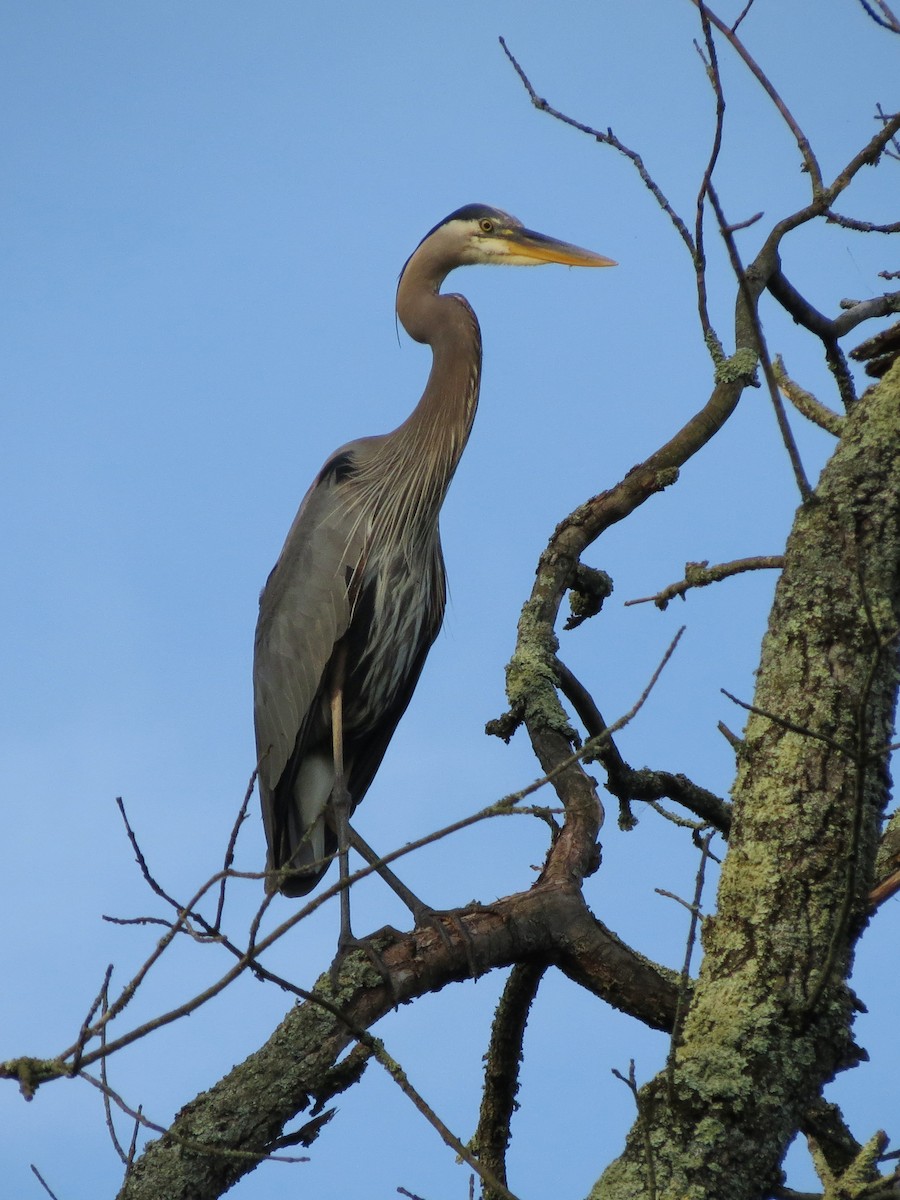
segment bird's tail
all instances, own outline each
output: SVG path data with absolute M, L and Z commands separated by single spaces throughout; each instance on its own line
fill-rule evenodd
M 277 891 L 291 897 L 306 895 L 315 887 L 327 870 L 337 846 L 337 838 L 327 822 L 326 812 L 334 781 L 334 768 L 330 756 L 310 754 L 304 759 L 293 782 L 291 792 L 277 808 L 280 816 L 279 827 L 270 841 L 266 888 L 269 893 Z

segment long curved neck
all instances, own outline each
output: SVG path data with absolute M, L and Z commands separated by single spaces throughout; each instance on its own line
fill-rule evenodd
M 418 270 L 414 256 L 401 279 L 397 299 L 397 315 L 411 337 L 431 346 L 433 357 L 432 367 L 420 401 L 409 417 L 391 436 L 411 445 L 427 457 L 436 472 L 446 473 L 445 488 L 460 459 L 472 427 L 479 395 L 482 355 L 480 330 L 474 311 L 463 297 L 455 294 L 441 295 L 438 290 L 444 275 L 435 279 Z
M 441 295 L 438 289 L 451 265 L 442 264 L 424 242 L 409 261 L 401 277 L 397 297 L 397 315 L 410 337 L 433 348 L 433 364 L 421 399 L 406 421 L 382 440 L 377 453 L 379 475 L 393 480 L 395 510 L 393 514 L 420 527 L 436 522 L 443 499 L 466 444 L 473 423 L 478 399 L 482 358 L 480 330 L 476 316 L 466 300 L 459 295 Z

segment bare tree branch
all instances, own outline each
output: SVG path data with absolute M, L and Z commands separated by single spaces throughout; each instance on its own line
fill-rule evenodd
M 506 1153 L 511 1135 L 511 1121 L 519 1085 L 519 1065 L 522 1059 L 524 1033 L 529 1012 L 547 965 L 537 961 L 520 963 L 512 968 L 495 1013 L 489 1046 L 485 1059 L 485 1078 L 478 1125 L 472 1144 L 480 1160 L 503 1184 L 507 1182 Z M 499 1200 L 499 1194 L 487 1186 L 483 1194 L 484 1200 Z
M 871 3 L 867 0 L 859 0 L 860 4 L 868 15 L 880 26 L 893 32 L 900 33 L 900 22 L 885 0 L 875 0 Z
M 604 132 L 569 117 L 553 107 L 544 99 L 538 95 L 524 71 L 508 47 L 504 38 L 500 36 L 499 41 L 506 55 L 527 91 L 533 105 L 539 110 L 593 138 L 599 143 L 609 145 L 632 162 L 646 187 L 656 200 L 662 210 L 670 219 L 694 259 L 695 246 L 686 224 L 673 208 L 645 166 L 642 157 L 619 140 L 610 127 Z
M 810 174 L 814 197 L 822 187 L 821 171 L 808 139 L 791 113 L 786 104 L 736 33 L 737 23 L 731 28 L 708 8 L 702 0 L 691 0 L 701 12 L 705 21 L 709 21 L 727 40 L 754 76 L 788 126 L 796 141 L 802 156 L 805 170 Z
M 790 401 L 796 410 L 819 427 L 839 438 L 843 430 L 844 418 L 820 402 L 788 375 L 781 357 L 776 357 L 773 363 L 773 370 L 780 390 Z
M 777 555 L 749 557 L 715 565 L 710 567 L 707 560 L 686 563 L 684 580 L 671 584 L 654 595 L 625 601 L 626 607 L 651 602 L 664 611 L 671 600 L 677 597 L 683 598 L 688 590 L 697 587 L 704 587 L 745 572 L 769 569 L 781 569 L 783 565 L 783 556 Z

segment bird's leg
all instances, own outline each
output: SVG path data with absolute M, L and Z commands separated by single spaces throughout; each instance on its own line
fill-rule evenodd
M 334 781 L 331 796 L 338 847 L 338 855 L 340 879 L 343 886 L 340 893 L 340 918 L 339 951 L 358 943 L 353 936 L 350 921 L 349 870 L 349 819 L 350 797 L 345 782 L 343 750 L 342 688 L 343 680 L 343 656 L 342 654 L 335 673 L 331 699 L 331 710 L 334 774 Z
M 467 929 L 454 912 L 439 913 L 430 906 L 421 901 L 394 873 L 348 822 L 349 843 L 374 869 L 409 909 L 414 919 L 415 927 L 421 927 L 428 923 L 435 929 L 448 949 L 452 949 L 452 941 L 442 919 L 448 920 L 460 935 L 466 954 L 471 976 L 475 979 L 481 973 L 474 960 L 473 946 Z
M 332 813 L 337 838 L 340 879 L 343 886 L 340 893 L 341 917 L 338 951 L 331 968 L 332 985 L 336 990 L 343 955 L 348 949 L 358 947 L 364 949 L 391 990 L 396 1003 L 398 998 L 394 982 L 380 955 L 368 939 L 362 941 L 353 935 L 350 921 L 349 876 L 349 851 L 350 845 L 368 862 L 409 909 L 418 928 L 428 923 L 434 928 L 447 948 L 452 949 L 452 941 L 438 914 L 415 895 L 381 859 L 377 852 L 349 825 L 350 796 L 345 783 L 343 755 L 342 690 L 339 682 L 343 665 L 340 661 L 332 691 L 331 710 L 335 776 L 332 792 Z M 474 961 L 468 930 L 451 912 L 448 917 L 461 935 L 472 977 L 476 978 L 480 974 Z
M 434 910 L 419 899 L 394 873 L 382 860 L 375 850 L 347 823 L 349 844 L 372 866 L 410 911 L 417 926 L 432 915 Z
M 349 820 L 351 800 L 345 778 L 343 750 L 343 683 L 345 652 L 342 648 L 335 657 L 331 698 L 331 708 L 334 778 L 331 796 L 332 818 L 337 839 L 340 880 L 343 885 L 340 892 L 340 929 L 337 953 L 330 969 L 332 987 L 336 992 L 343 957 L 348 949 L 359 947 L 365 950 L 394 996 L 395 1004 L 398 999 L 392 978 L 378 953 L 368 940 L 361 940 L 353 936 L 350 919 L 349 858 L 350 832 Z

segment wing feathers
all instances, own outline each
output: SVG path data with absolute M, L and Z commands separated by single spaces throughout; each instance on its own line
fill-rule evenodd
M 345 634 L 351 618 L 347 582 L 362 554 L 363 531 L 353 526 L 339 497 L 333 474 L 312 487 L 297 514 L 277 563 L 261 596 L 254 665 L 255 715 L 261 774 L 268 789 L 274 789 L 295 749 L 298 734 L 313 705 L 336 642 Z

